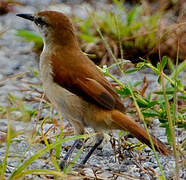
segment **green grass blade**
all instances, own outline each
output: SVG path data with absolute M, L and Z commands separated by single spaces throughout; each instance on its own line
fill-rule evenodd
M 8 121 L 8 131 L 7 142 L 7 146 L 4 159 L 2 166 L 1 174 L 0 179 L 3 180 L 5 179 L 5 173 L 7 165 L 7 162 L 9 150 L 11 142 L 12 136 L 12 132 L 11 123 L 12 122 Z
M 60 171 L 59 165 L 57 160 L 55 156 L 51 155 L 51 161 L 56 171 Z
M 34 169 L 32 170 L 27 170 L 23 171 L 20 173 L 16 175 L 11 179 L 15 180 L 20 179 L 20 178 L 26 176 L 24 175 L 32 174 L 47 175 L 49 174 L 52 175 L 60 177 L 63 179 L 66 179 L 67 177 L 67 175 L 66 175 L 62 172 L 51 170 Z
M 37 34 L 33 32 L 25 30 L 19 29 L 21 30 L 17 30 L 16 35 L 22 37 L 24 37 L 27 41 L 31 41 L 37 43 L 43 44 L 43 40 L 42 40 L 41 36 L 40 36 Z
M 185 69 L 183 68 L 182 70 L 182 67 L 186 66 L 186 61 L 184 66 L 183 64 L 184 62 L 180 64 L 179 68 L 180 66 L 181 68 L 178 69 L 178 65 L 179 51 L 179 42 L 178 40 L 177 56 L 176 60 L 176 64 L 175 75 L 173 75 L 175 83 L 174 93 L 173 100 L 174 101 L 173 108 L 173 119 L 174 117 L 173 121 L 172 138 L 174 138 L 173 143 L 173 148 L 175 160 L 176 170 L 176 177 L 180 177 L 179 176 L 179 168 L 178 163 L 179 165 L 179 159 L 176 148 L 175 130 L 174 128 L 176 123 L 178 123 L 178 115 L 177 111 L 178 113 L 177 106 L 177 94 L 178 90 L 177 77 L 179 73 L 178 71 L 180 71 L 180 72 Z M 178 179 L 180 178 L 176 178 Z
M 152 149 L 155 156 L 157 162 L 160 169 L 160 170 L 162 177 L 163 180 L 166 180 L 164 172 L 162 166 L 160 162 L 156 151 L 153 143 L 152 138 L 148 130 L 144 117 L 139 107 L 133 92 L 132 89 L 132 87 L 129 87 L 132 97 L 138 113 L 140 118 L 142 121 L 144 125 L 144 127 L 148 135 Z
M 56 146 L 56 158 L 60 159 L 58 158 L 60 158 L 61 150 L 61 144 L 60 144 Z M 56 137 L 56 141 L 62 139 L 63 137 L 63 130 L 64 129 L 60 128 L 60 132 L 59 137 Z
M 79 157 L 83 151 L 83 147 L 84 148 L 83 146 L 78 152 L 75 157 L 74 157 L 72 161 L 66 169 L 64 170 L 65 174 L 66 174 L 70 173 L 72 168 Z
M 60 139 L 60 140 L 52 144 L 51 144 L 44 148 L 39 151 L 24 162 L 18 169 L 13 172 L 9 178 L 9 180 L 13 179 L 13 178 L 19 174 L 26 168 L 35 160 L 41 156 L 48 151 L 55 147 L 61 143 L 68 142 L 66 141 L 71 141 L 84 138 L 87 138 L 95 135 L 95 133 L 91 134 L 87 134 L 78 136 L 69 137 L 64 139 Z

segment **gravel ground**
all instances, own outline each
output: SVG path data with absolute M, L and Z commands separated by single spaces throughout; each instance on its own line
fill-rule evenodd
M 54 4 L 49 6 L 50 0 L 41 1 L 33 0 L 21 0 L 28 5 L 26 6 L 16 6 L 13 11 L 6 15 L 0 17 L 0 31 L 7 30 L 0 36 L 0 106 L 5 107 L 10 107 L 11 105 L 7 99 L 8 95 L 11 94 L 18 98 L 18 99 L 39 97 L 41 94 L 37 92 L 29 91 L 20 91 L 20 89 L 29 89 L 28 81 L 40 85 L 40 81 L 30 73 L 20 74 L 18 73 L 28 72 L 30 68 L 37 69 L 37 61 L 38 57 L 32 51 L 33 44 L 24 41 L 15 35 L 16 29 L 33 29 L 32 25 L 28 22 L 16 17 L 15 13 L 30 13 L 45 9 L 63 9 L 67 14 L 73 11 L 73 13 L 84 17 L 86 13 L 80 9 L 84 6 L 91 8 L 88 4 L 78 4 L 82 1 L 76 1 L 77 5 L 73 3 L 73 8 L 67 4 L 60 5 Z M 119 162 L 117 157 L 120 153 L 115 153 L 107 136 L 107 143 L 103 143 L 102 148 L 98 149 L 92 156 L 88 162 L 83 174 L 92 177 L 87 179 L 93 179 L 96 170 L 96 172 L 98 179 L 114 179 L 118 176 L 117 180 L 134 179 L 156 179 L 154 174 L 161 173 L 159 169 L 152 151 L 147 147 L 143 149 L 141 153 L 133 151 L 129 151 L 123 150 L 123 159 Z M 36 118 L 32 118 L 29 122 L 18 121 L 22 116 L 21 111 L 15 111 L 10 114 L 12 126 L 14 131 L 24 132 L 14 138 L 10 148 L 10 152 L 7 164 L 6 176 L 9 176 L 14 169 L 21 158 L 27 159 L 42 148 L 45 146 L 43 144 L 39 143 L 30 144 L 29 137 L 35 127 L 38 134 L 41 130 L 37 124 Z M 156 77 L 153 73 L 146 69 L 146 70 L 123 77 L 117 77 L 124 81 L 133 81 L 142 80 L 145 75 L 150 82 L 149 91 L 157 88 Z M 165 172 L 167 179 L 173 179 L 175 163 L 173 156 L 163 156 L 159 155 L 160 162 Z M 30 169 L 48 169 L 52 168 L 49 158 L 49 152 L 29 166 Z M 159 120 L 154 120 L 151 131 L 160 139 L 164 142 L 167 142 L 164 129 L 159 127 Z M 8 120 L 9 119 L 0 114 L 0 141 L 6 134 Z M 7 144 L 3 143 L 0 146 L 0 162 L 3 162 Z M 183 141 L 186 136 L 186 134 L 179 129 L 176 132 L 178 143 Z M 26 179 L 50 179 L 50 175 L 46 177 L 29 175 Z M 30 107 L 38 109 L 39 107 L 39 102 L 26 102 Z M 183 168 L 180 168 L 180 175 L 181 179 L 186 179 L 186 173 Z M 79 163 L 88 150 L 91 143 L 90 141 L 78 161 Z M 49 109 L 45 107 L 40 116 L 43 117 L 48 114 Z M 51 124 L 44 124 L 44 130 L 50 129 Z M 128 141 L 136 143 L 137 139 L 129 138 Z M 65 147 L 71 145 L 72 141 L 62 145 Z M 64 119 L 64 126 L 68 126 L 68 122 Z M 62 151 L 62 157 L 66 152 L 64 147 Z M 81 170 L 74 169 L 73 172 L 75 174 Z M 118 132 L 114 132 L 112 137 L 116 137 Z M 98 6 L 104 5 L 104 3 L 98 3 Z M 16 73 L 20 77 L 16 79 L 15 78 Z M 116 149 L 118 148 L 118 144 L 116 144 Z M 92 170 L 93 165 L 95 170 Z

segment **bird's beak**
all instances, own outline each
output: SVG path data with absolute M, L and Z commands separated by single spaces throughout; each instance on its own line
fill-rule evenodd
M 31 21 L 34 21 L 35 17 L 34 19 L 34 15 L 30 14 L 16 14 L 16 16 L 23 17 L 21 18 L 27 19 Z

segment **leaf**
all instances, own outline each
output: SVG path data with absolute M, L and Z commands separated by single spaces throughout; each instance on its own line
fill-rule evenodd
M 161 64 L 162 66 L 162 71 L 164 69 L 167 63 L 167 59 L 169 59 L 165 56 L 163 56 Z
M 145 117 L 150 117 L 159 116 L 159 113 L 153 110 L 149 109 L 148 109 L 146 110 L 145 110 L 142 112 Z
M 128 88 L 124 88 L 120 90 L 116 89 L 116 92 L 119 94 L 124 98 L 125 97 L 129 97 L 131 94 L 129 89 Z
M 160 63 L 157 63 L 157 69 L 159 72 L 160 74 Z
M 174 66 L 172 59 L 168 58 L 167 57 L 168 61 L 168 66 L 172 73 L 173 72 L 174 72 L 175 69 Z
M 161 77 L 159 76 L 157 81 L 158 81 L 159 84 L 161 84 Z
M 158 100 L 153 100 L 155 101 L 150 101 L 148 104 L 148 108 L 150 108 L 157 104 L 159 104 Z
M 162 117 L 162 119 L 160 116 L 159 120 L 162 124 L 161 123 L 160 127 L 165 127 L 164 124 L 167 123 L 167 119 L 166 119 Z
M 139 70 L 138 68 L 134 68 L 130 69 L 124 72 L 127 74 L 129 74 L 135 72 Z
M 166 93 L 167 94 L 174 94 L 174 90 L 171 86 L 171 88 L 167 88 Z M 163 95 L 163 91 L 156 91 L 152 93 L 155 93 L 153 94 Z
M 137 102 L 139 106 L 140 107 L 148 107 L 148 102 L 144 99 L 139 97 L 137 98 Z
M 177 78 L 180 72 L 184 71 L 185 68 L 186 70 L 186 60 L 184 61 L 178 65 L 176 69 L 174 68 L 175 69 L 171 75 L 170 78 Z

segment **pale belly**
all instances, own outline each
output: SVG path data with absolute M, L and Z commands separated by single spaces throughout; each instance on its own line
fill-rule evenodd
M 61 87 L 55 83 L 51 82 L 49 84 L 45 82 L 43 83 L 43 87 L 47 96 L 51 102 L 60 112 L 64 117 L 70 121 L 78 121 L 83 124 L 84 114 L 90 105 L 77 96 L 73 94 L 67 90 Z

